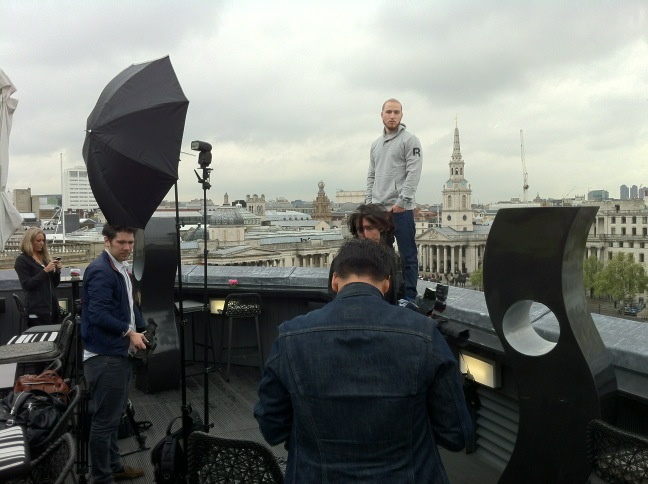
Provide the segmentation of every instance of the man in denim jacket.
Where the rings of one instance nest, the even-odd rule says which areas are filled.
[[[461,450],[472,433],[472,424],[465,402],[456,361],[433,320],[408,309],[390,304],[382,299],[389,286],[390,254],[386,248],[369,240],[352,239],[343,245],[335,259],[332,285],[338,296],[323,308],[283,323],[266,364],[254,413],[266,442],[272,445],[286,443],[288,450],[286,482],[448,483],[447,477],[438,453],[437,444],[454,451]]]

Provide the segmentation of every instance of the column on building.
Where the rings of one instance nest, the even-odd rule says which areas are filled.
[[[425,271],[426,267],[426,251],[425,253],[426,245],[422,243],[418,245],[419,263],[419,270]]]

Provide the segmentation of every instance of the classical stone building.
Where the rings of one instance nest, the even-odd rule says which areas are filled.
[[[442,192],[443,202],[440,227],[432,227],[426,230],[416,238],[418,249],[419,268],[422,274],[435,273],[470,273],[480,267],[483,259],[484,250],[490,225],[473,225],[473,212],[471,204],[471,188],[465,176],[465,164],[461,155],[459,133],[458,127],[455,127],[453,152],[449,164],[449,177],[443,186]]]
[[[224,246],[231,246],[241,244],[245,239],[245,223],[239,207],[224,206],[215,208],[210,214],[208,232],[210,241],[218,241],[219,245]]]
[[[294,211],[280,212],[267,211],[266,216],[271,225],[260,225],[261,217],[239,206],[217,206],[210,212],[208,232],[208,265],[238,265],[272,267],[328,267],[342,244],[343,238],[339,231],[331,230],[325,222],[312,220],[308,215]],[[203,251],[198,247],[193,247],[188,257],[182,257],[187,262],[202,263]],[[201,245],[203,236],[199,235],[191,238]]]
[[[341,237],[337,240],[301,239],[292,242],[287,239],[283,241],[274,241],[268,240],[259,246],[243,245],[213,250],[209,252],[209,265],[237,265],[267,267],[317,267],[322,268],[329,267],[331,262],[338,251],[343,241]]]

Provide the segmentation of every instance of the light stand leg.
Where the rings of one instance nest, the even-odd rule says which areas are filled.
[[[78,425],[76,431],[76,444],[77,452],[76,469],[80,484],[86,484],[87,480],[86,475],[89,469],[88,446],[88,442],[85,436],[88,423],[87,419],[88,415],[88,391],[83,373],[83,346],[81,336],[81,307],[79,289],[79,281],[72,281],[72,315],[74,322],[74,333],[75,343],[74,347],[76,352],[74,373],[75,384],[79,385],[80,395],[80,399],[78,407]]]
[[[147,436],[141,434],[140,428],[140,424],[135,419],[133,410],[129,399],[126,409],[126,415],[133,430],[134,436],[139,446],[137,450],[122,454],[122,457],[136,453],[144,450],[148,450],[151,448],[146,446],[146,440]],[[150,426],[150,422],[143,422],[145,430]]]
[[[191,409],[187,404],[186,380],[185,343],[185,324],[186,324],[183,307],[182,274],[181,244],[180,231],[181,227],[179,213],[178,186],[177,181],[174,185],[175,193],[176,223],[176,231],[178,278],[178,334],[180,349],[181,371],[181,408],[183,435],[183,448],[188,450],[188,435],[191,431],[192,423],[189,416]],[[184,469],[188,468],[186,460],[187,456],[185,451],[184,455]]]

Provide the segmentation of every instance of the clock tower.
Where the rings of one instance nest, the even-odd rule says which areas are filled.
[[[449,165],[449,178],[445,183],[442,191],[443,201],[441,225],[459,231],[473,231],[473,212],[471,206],[471,193],[472,191],[468,182],[464,177],[464,162],[460,150],[459,131],[456,125],[454,132],[454,144],[452,156]]]

